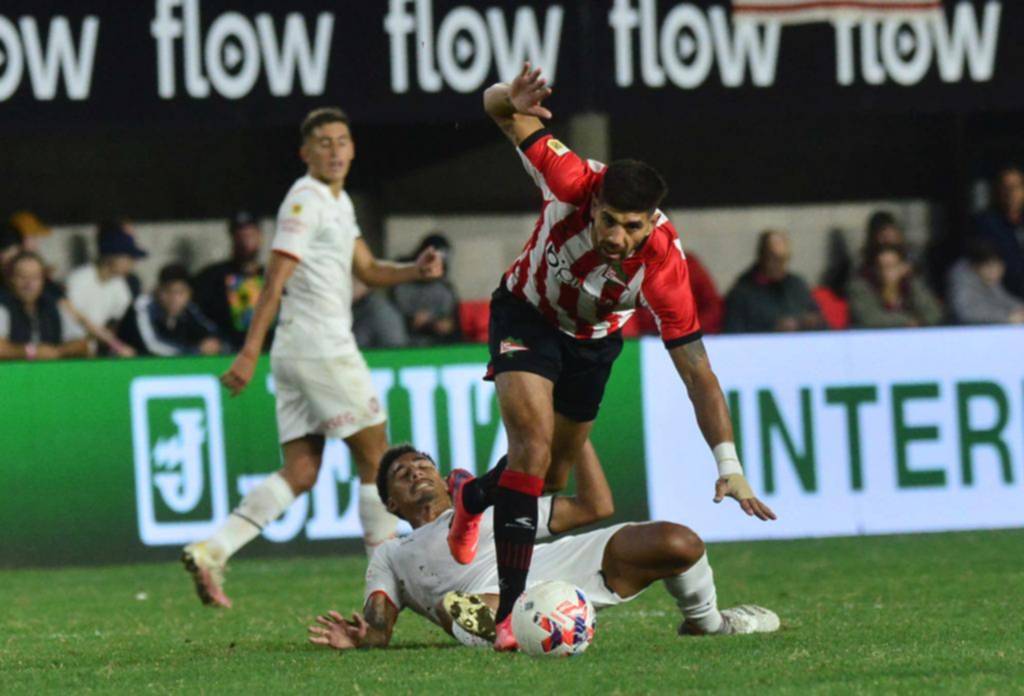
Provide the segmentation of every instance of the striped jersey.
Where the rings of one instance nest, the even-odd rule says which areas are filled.
[[[691,291],[686,260],[676,229],[660,210],[656,212],[655,226],[645,241],[621,262],[608,263],[593,245],[591,206],[604,176],[605,166],[592,160],[585,161],[543,129],[521,142],[519,152],[524,165],[543,194],[542,212],[524,249],[503,275],[503,284],[511,293],[535,307],[550,323],[577,339],[599,339],[621,329],[640,304],[651,310],[664,342],[671,348],[701,337],[695,302]]]

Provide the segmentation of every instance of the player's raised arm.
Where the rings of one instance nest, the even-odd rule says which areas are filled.
[[[744,475],[735,449],[732,425],[726,401],[716,376],[712,369],[701,339],[697,339],[669,349],[670,357],[686,387],[688,395],[693,405],[701,432],[714,453],[720,474],[716,484],[714,501],[719,502],[726,496],[736,499],[746,514],[765,520],[773,520],[777,518],[768,506],[756,498]]]
[[[345,650],[359,648],[384,648],[389,644],[399,611],[382,592],[375,592],[367,599],[362,614],[354,612],[351,619],[346,619],[338,612],[333,610],[316,618],[317,624],[309,626],[309,642],[339,650]]]
[[[421,280],[429,280],[441,277],[443,273],[443,262],[441,254],[432,247],[425,249],[413,263],[400,263],[377,259],[368,246],[360,237],[355,242],[352,267],[354,276],[370,287],[386,287]]]
[[[493,85],[484,92],[484,109],[512,142],[517,146],[531,135],[544,127],[540,119],[552,119],[552,113],[541,104],[552,92],[540,68],[533,69],[529,63],[525,63],[521,72],[509,83],[498,83]]]
[[[222,385],[230,391],[232,396],[236,396],[243,391],[253,376],[258,358],[270,329],[278,312],[285,284],[299,264],[299,259],[275,251],[270,258],[265,275],[265,284],[258,297],[244,344],[229,369],[220,378]]]

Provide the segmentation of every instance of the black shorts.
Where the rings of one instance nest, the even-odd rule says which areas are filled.
[[[554,382],[554,411],[574,421],[589,422],[596,418],[613,362],[622,351],[623,341],[620,331],[599,339],[577,339],[560,331],[552,325],[531,305],[515,296],[502,285],[492,295],[490,313],[489,336],[490,362],[485,380],[493,380],[494,376],[503,372],[526,372],[539,375]]]

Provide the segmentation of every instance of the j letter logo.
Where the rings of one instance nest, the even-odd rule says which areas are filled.
[[[228,506],[220,394],[217,380],[211,376],[138,377],[131,384],[131,398],[137,513],[140,538],[144,544],[152,546],[182,544],[210,534],[226,517]]]

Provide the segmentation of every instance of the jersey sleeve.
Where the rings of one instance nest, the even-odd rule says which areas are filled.
[[[520,156],[526,169],[542,192],[545,198],[557,200],[579,207],[585,204],[595,189],[600,180],[604,165],[593,161],[585,161],[565,145],[553,137],[546,129],[542,129],[525,139],[519,146]]]
[[[702,335],[696,304],[691,288],[687,264],[680,240],[673,233],[673,239],[663,257],[647,268],[641,289],[641,300],[648,308],[654,317],[666,348],[671,349],[699,339]]]
[[[401,610],[402,606],[400,596],[398,579],[393,567],[391,554],[394,544],[386,543],[378,548],[369,562],[365,578],[364,604],[372,595],[382,592],[396,609]]]
[[[311,188],[299,187],[289,193],[280,207],[277,218],[276,229],[271,248],[275,252],[281,253],[298,261],[302,260],[319,225],[320,194]]]

